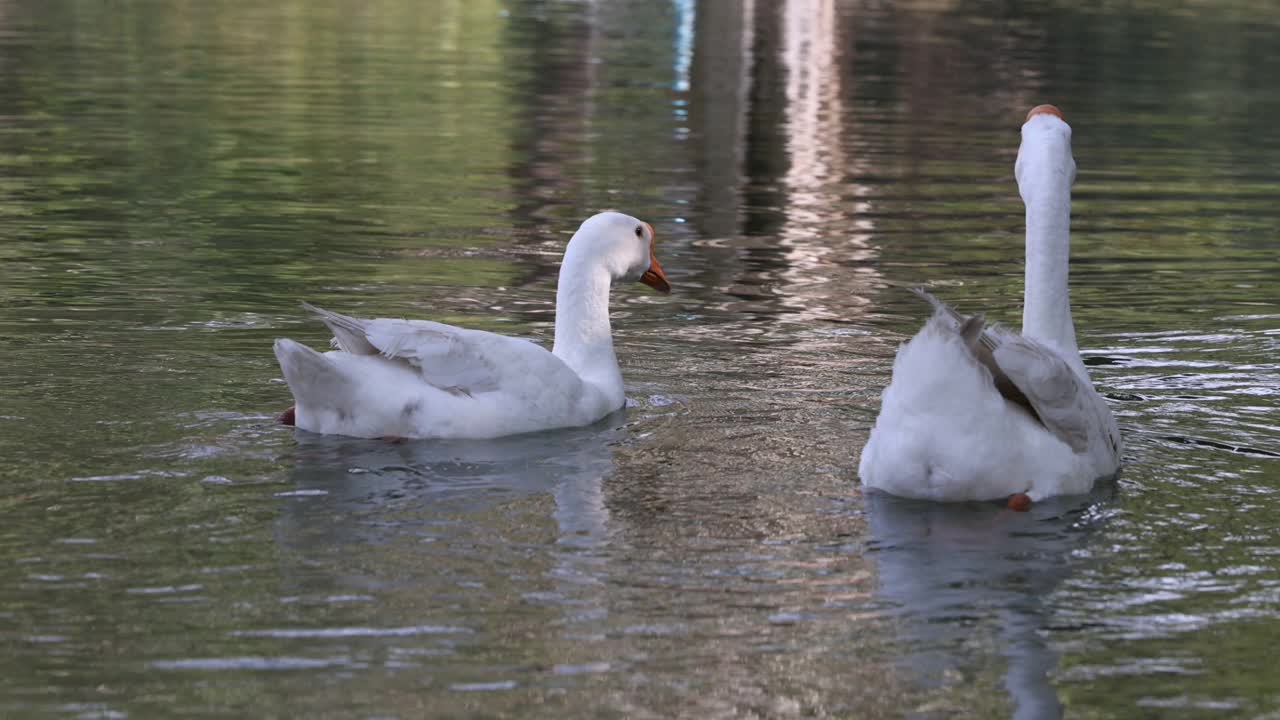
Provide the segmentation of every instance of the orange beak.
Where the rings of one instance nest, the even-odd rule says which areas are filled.
[[[655,236],[651,225],[643,223],[649,230],[651,239],[650,256],[650,265],[647,271],[643,273],[640,279],[641,282],[663,293],[669,293],[671,287],[664,273],[654,252],[654,240]]]

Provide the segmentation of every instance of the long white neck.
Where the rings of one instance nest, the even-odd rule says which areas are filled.
[[[1026,209],[1024,316],[1022,330],[1024,335],[1054,345],[1076,364],[1080,361],[1071,314],[1068,287],[1071,200],[1070,189],[1074,174],[1074,163],[1070,157],[1069,144],[1065,150],[1052,146],[1062,138],[1024,137],[1020,158],[1019,187]],[[1058,121],[1044,117],[1043,122]]]
[[[571,244],[566,253],[559,275],[556,299],[556,320],[553,353],[559,357],[585,380],[621,390],[622,381],[613,347],[609,311],[609,297],[611,278],[607,269]]]

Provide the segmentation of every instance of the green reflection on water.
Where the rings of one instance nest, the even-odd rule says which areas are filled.
[[[680,3],[233,2],[114,5],[0,2],[0,341],[7,347],[0,398],[1,515],[0,632],[20,646],[0,672],[0,713],[91,702],[157,716],[181,707],[281,714],[450,713],[675,712],[985,717],[1009,712],[998,602],[976,591],[957,611],[975,618],[941,685],[913,686],[899,632],[918,618],[887,615],[875,583],[886,562],[866,553],[861,503],[849,499],[853,459],[895,342],[918,325],[921,309],[896,287],[928,283],[952,301],[1016,324],[1021,286],[1021,210],[1011,176],[1018,118],[1034,101],[1058,100],[1077,129],[1073,299],[1087,352],[1132,363],[1095,368],[1104,390],[1143,397],[1117,406],[1131,439],[1126,476],[1075,572],[1045,593],[998,589],[1052,606],[1043,632],[1064,645],[1055,685],[1070,716],[1135,716],[1144,698],[1232,699],[1245,710],[1269,711],[1274,568],[1275,470],[1257,455],[1192,453],[1190,439],[1260,450],[1277,439],[1265,376],[1274,377],[1278,163],[1276,9],[1255,3],[878,6],[838,3],[835,71],[789,87],[787,4],[758,3],[750,23],[712,2],[697,5],[690,92],[675,90]],[[556,525],[549,487],[451,486],[463,499],[437,500],[440,468],[409,450],[310,449],[270,422],[289,399],[268,348],[278,334],[323,345],[325,332],[296,309],[300,298],[352,312],[404,314],[547,338],[557,253],[582,214],[612,205],[655,221],[679,291],[666,305],[620,288],[617,330],[633,398],[659,397],[677,410],[632,409],[632,433],[599,472],[611,524],[604,540]],[[281,640],[243,630],[412,626],[465,626],[476,634]],[[1165,636],[1140,623],[1162,613],[1208,618]],[[154,662],[250,658],[235,668],[160,669]],[[1178,585],[1181,596],[1117,607],[1163,580]],[[1224,568],[1247,578],[1218,592],[1192,575]],[[275,494],[313,488],[319,476],[356,498]],[[1190,676],[1127,660],[1189,657]],[[512,679],[511,691],[450,690],[451,684]],[[318,664],[284,672],[252,664],[284,656]],[[797,167],[806,141],[822,148],[811,168]],[[1231,513],[1243,491],[1255,494],[1248,512]]]

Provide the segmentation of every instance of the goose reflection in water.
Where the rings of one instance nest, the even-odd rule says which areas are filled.
[[[1114,484],[1104,483],[1088,496],[1051,499],[1021,514],[992,504],[943,504],[902,499],[870,489],[865,496],[868,520],[868,555],[878,567],[878,594],[898,619],[903,653],[900,660],[911,683],[926,692],[940,690],[945,698],[957,672],[965,678],[962,685],[971,691],[975,673],[993,666],[993,656],[1002,655],[1008,665],[1003,677],[1015,719],[1026,720],[1061,717],[1063,710],[1050,676],[1059,659],[1044,637],[1054,615],[1051,595],[1083,561],[1077,555],[1104,521],[1096,509],[1114,492]]]
[[[419,441],[395,442],[317,435],[298,430],[292,484],[276,526],[287,585],[280,590],[287,595],[306,594],[311,587],[333,587],[335,582],[353,592],[377,595],[379,602],[367,607],[379,624],[445,623],[479,630],[475,616],[462,609],[512,594],[551,599],[520,611],[540,614],[545,623],[588,609],[608,614],[592,591],[601,562],[596,551],[611,530],[602,482],[614,470],[613,446],[629,437],[623,411],[587,427],[480,441]]]
[[[487,440],[367,440],[297,431],[297,447],[292,473],[296,496],[327,495],[329,511],[334,504],[364,507],[391,506],[402,508],[421,500],[436,503],[447,500],[451,510],[472,510],[510,498],[514,494],[551,493],[556,503],[555,518],[561,535],[601,537],[606,529],[608,513],[603,504],[601,481],[613,468],[611,445],[626,439],[625,411],[618,411],[590,426]]]

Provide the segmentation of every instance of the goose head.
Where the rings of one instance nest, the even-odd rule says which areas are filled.
[[[1076,165],[1072,156],[1071,145],[1072,132],[1061,111],[1055,105],[1038,105],[1030,110],[1022,127],[1022,140],[1015,166],[1015,175],[1024,201],[1028,201],[1030,196],[1043,192],[1060,194],[1068,193],[1076,175]]]
[[[571,239],[566,249],[565,266],[584,264],[602,266],[613,280],[639,281],[663,293],[670,292],[670,285],[654,253],[654,232],[652,226],[631,216],[616,212],[602,212],[585,220]]]

